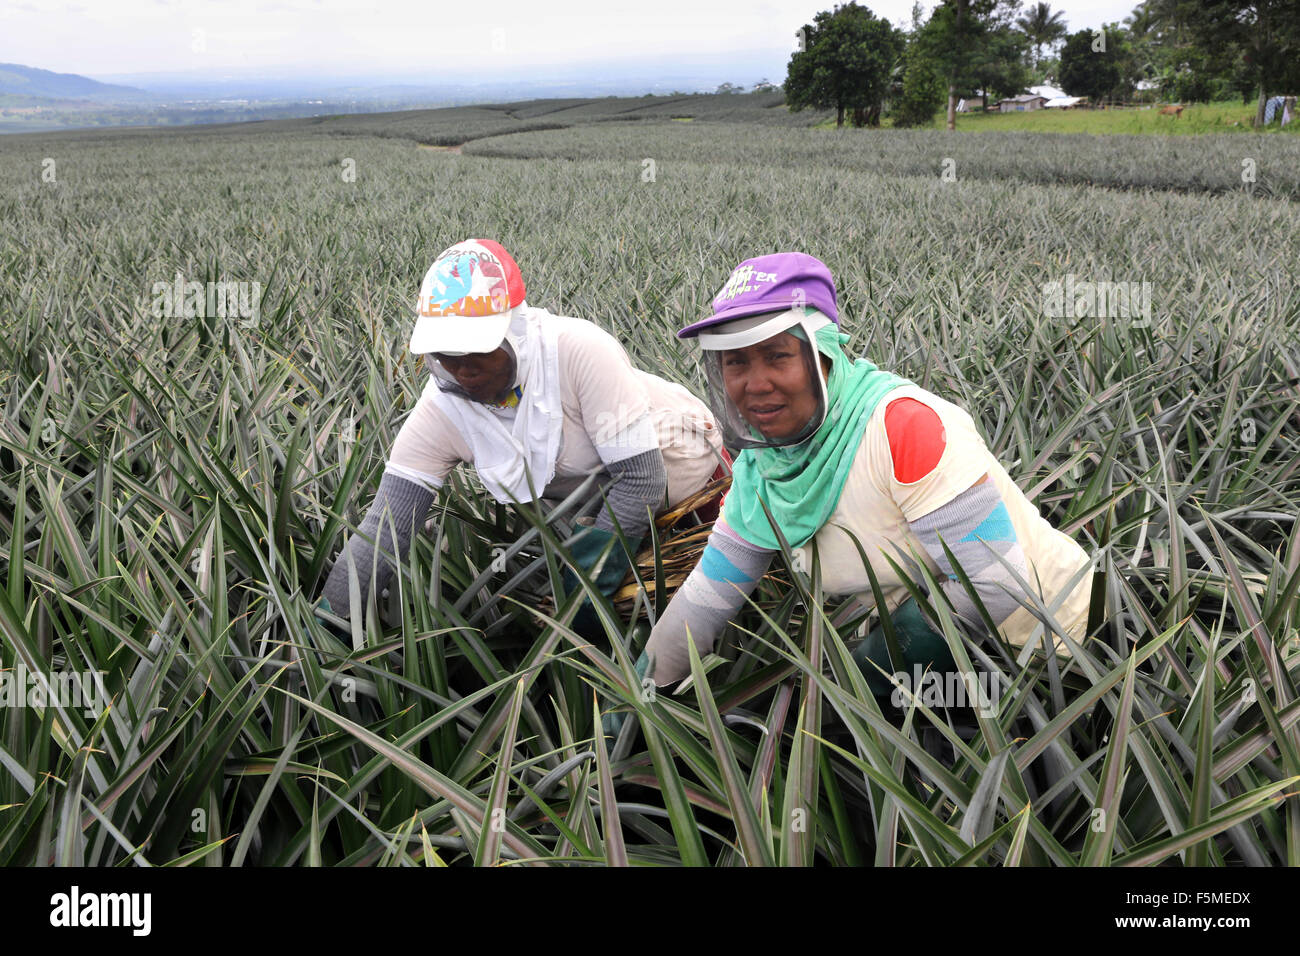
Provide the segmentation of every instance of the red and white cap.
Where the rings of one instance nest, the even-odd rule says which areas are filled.
[[[515,307],[523,303],[525,296],[524,282],[515,261],[499,243],[491,240],[469,239],[444,250],[433,262],[423,279],[417,303],[416,321],[410,344],[411,353],[481,353],[495,351],[504,339]]]

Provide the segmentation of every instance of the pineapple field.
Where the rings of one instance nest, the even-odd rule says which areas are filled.
[[[0,864],[101,865],[1263,866],[1300,864],[1300,144],[1293,136],[1107,137],[812,129],[823,118],[760,96],[580,100],[173,130],[81,132],[0,138]],[[338,627],[314,603],[341,545],[361,522],[395,437],[429,373],[407,348],[420,278],[441,249],[467,236],[500,240],[520,264],[530,302],[616,334],[637,366],[705,394],[695,344],[675,339],[743,258],[792,249],[820,257],[835,275],[849,349],[967,409],[1002,464],[1046,518],[1096,556],[1089,638],[1066,661],[976,637],[919,581],[981,705],[946,709],[918,697],[883,711],[850,655],[866,615],[786,556],[684,688],[647,695],[632,667],[667,593],[688,569],[703,540],[699,530],[659,528],[619,602],[586,591],[565,597],[566,509],[498,505],[462,467],[441,491],[409,559],[365,616]],[[570,627],[581,600],[593,594],[606,635],[588,642]],[[1094,292],[1109,284],[1142,291],[1121,316]],[[603,714],[628,715],[616,738],[601,733]]]

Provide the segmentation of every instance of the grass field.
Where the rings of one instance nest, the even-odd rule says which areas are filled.
[[[1300,613],[1300,211],[1295,139],[1226,136],[1181,140],[810,130],[819,117],[743,103],[656,104],[656,115],[626,123],[612,102],[281,122],[212,129],[58,134],[0,138],[0,665],[11,675],[102,673],[109,709],[27,699],[0,709],[0,862],[206,865],[471,864],[1300,865]],[[388,448],[423,386],[423,367],[406,351],[417,284],[435,253],[467,235],[498,238],[522,266],[532,304],[591,319],[620,335],[638,365],[703,392],[694,352],[670,333],[700,313],[737,260],[786,248],[818,254],[836,274],[850,347],[970,410],[989,446],[1049,519],[1098,555],[1093,632],[1068,665],[1037,657],[1021,667],[998,641],[967,639],[943,606],[936,609],[960,663],[993,679],[992,710],[880,712],[848,656],[861,620],[844,599],[822,595],[817,570],[774,578],[685,691],[644,701],[631,669],[642,632],[610,613],[608,641],[590,645],[565,626],[576,604],[539,611],[563,560],[564,523],[492,503],[465,474],[450,482],[398,580],[346,646],[331,639],[310,609],[332,560],[374,493]],[[1043,286],[1064,280],[1151,283],[1149,319],[1047,315]],[[259,283],[256,315],[157,316],[156,286],[181,280]],[[597,713],[619,706],[632,714],[612,748],[595,731]],[[505,574],[490,570],[498,547],[510,549]]]
[[[1146,135],[1197,136],[1207,134],[1245,133],[1258,135],[1253,127],[1256,108],[1254,103],[1243,105],[1240,101],[1186,104],[1180,116],[1160,115],[1161,104],[1103,109],[1044,110],[1004,113],[980,111],[958,115],[958,130],[969,132],[996,132],[1013,131],[1107,135]],[[1294,135],[1300,132],[1300,122],[1293,122],[1284,127],[1276,120],[1262,131],[1264,135]],[[945,114],[937,112],[933,123],[940,128],[945,121]]]

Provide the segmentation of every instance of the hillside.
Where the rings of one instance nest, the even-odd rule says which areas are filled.
[[[153,98],[148,92],[131,87],[103,83],[77,74],[59,73],[12,63],[0,63],[0,95],[8,94],[64,100],[87,100],[103,103],[129,101],[145,101]]]

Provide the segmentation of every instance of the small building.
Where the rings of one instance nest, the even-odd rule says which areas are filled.
[[[1002,112],[1010,112],[1029,111],[1041,109],[1047,101],[1047,98],[1037,94],[1022,94],[1015,97],[1003,99],[997,105],[997,111]]]
[[[1043,104],[1043,108],[1048,109],[1067,109],[1072,108],[1085,101],[1085,97],[1071,96],[1062,96],[1048,100]]]

